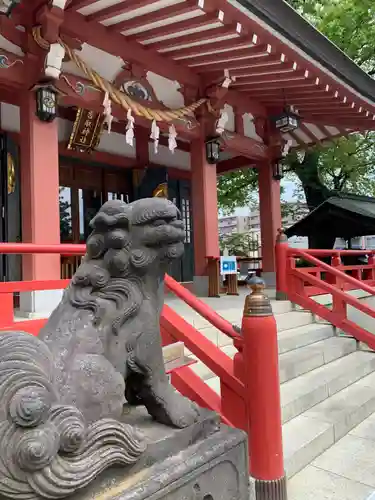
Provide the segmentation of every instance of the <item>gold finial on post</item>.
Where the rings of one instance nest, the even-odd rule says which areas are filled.
[[[273,314],[270,300],[264,291],[265,287],[265,281],[258,277],[253,277],[247,281],[247,286],[253,291],[248,295],[246,296],[243,315],[246,317],[257,316],[272,316]]]
[[[285,233],[283,229],[284,228],[279,228],[277,232],[278,232],[276,242],[279,243],[286,243],[288,242],[288,238]]]

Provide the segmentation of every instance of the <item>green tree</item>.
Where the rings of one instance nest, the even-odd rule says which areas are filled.
[[[62,242],[69,240],[72,236],[72,226],[70,208],[71,206],[69,202],[64,198],[63,194],[64,188],[60,186],[59,191],[59,199],[60,221],[60,238]]]
[[[235,255],[239,257],[245,257],[250,256],[253,252],[258,251],[259,247],[258,241],[252,237],[249,233],[231,233],[233,234],[224,235],[220,236],[219,243],[221,252],[222,254],[226,248],[230,255]]]
[[[339,191],[375,195],[375,132],[365,134],[353,134],[309,149],[303,154],[292,154],[285,160],[285,170],[287,177],[296,181],[296,196],[300,199],[304,197],[311,211],[335,192]],[[366,71],[371,75],[375,75],[375,3],[371,0],[289,0],[288,2]],[[249,201],[253,198],[257,183],[257,173],[255,169],[248,169],[243,171],[230,173],[219,178],[218,187],[219,208],[227,212],[238,206],[248,206]],[[313,246],[327,246],[327,241],[315,241],[309,243]]]

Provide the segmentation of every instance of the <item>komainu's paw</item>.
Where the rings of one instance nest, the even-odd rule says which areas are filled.
[[[163,384],[155,390],[153,387],[153,394],[146,398],[145,404],[150,415],[159,422],[169,426],[173,426],[179,428],[184,428],[189,426],[196,422],[199,418],[200,413],[197,405],[177,392],[168,384]]]

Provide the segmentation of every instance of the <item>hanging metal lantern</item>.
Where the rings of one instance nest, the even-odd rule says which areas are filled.
[[[21,0],[0,0],[0,14],[5,16],[10,17],[13,10],[19,3],[20,5]]]
[[[274,118],[275,127],[283,133],[287,133],[292,131],[298,128],[299,124],[299,116],[295,113],[292,112],[289,108],[285,108],[282,114],[279,115]]]
[[[41,85],[36,88],[36,114],[41,121],[46,122],[52,122],[57,116],[57,107],[58,91],[54,86],[46,84],[48,85]]]
[[[220,156],[220,142],[219,138],[216,137],[214,138],[207,139],[205,144],[206,148],[206,157],[207,163],[212,164],[216,164],[219,162]]]
[[[278,160],[273,163],[273,178],[276,180],[280,180],[284,177],[282,161]]]

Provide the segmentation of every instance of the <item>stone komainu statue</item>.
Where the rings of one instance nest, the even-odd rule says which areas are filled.
[[[107,467],[116,464],[125,465],[135,463],[146,447],[143,437],[136,429],[121,421],[124,400],[133,405],[144,405],[155,420],[170,426],[185,427],[195,422],[199,415],[197,407],[172,389],[165,374],[160,337],[159,320],[164,298],[164,274],[170,261],[182,256],[184,233],[177,209],[171,202],[161,198],[139,200],[128,205],[120,201],[108,201],[91,222],[92,232],[87,242],[87,253],[60,302],[37,338],[22,332],[4,332],[0,337],[0,497],[26,500],[63,498],[85,486]]]

